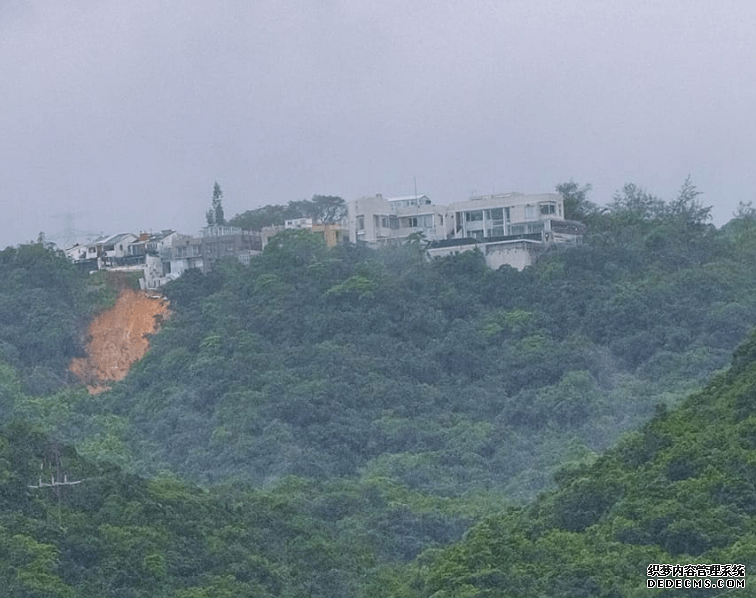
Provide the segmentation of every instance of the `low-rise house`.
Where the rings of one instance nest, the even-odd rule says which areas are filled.
[[[160,248],[158,254],[162,267],[162,273],[161,277],[166,279],[160,282],[160,286],[169,280],[177,278],[185,271],[189,269],[195,269],[204,270],[204,265],[202,251],[202,238],[176,233],[170,236],[170,243],[164,243]]]
[[[77,243],[70,247],[63,250],[66,256],[69,260],[74,262],[78,261],[87,260],[87,246],[84,244]]]
[[[259,232],[228,226],[214,225],[203,228],[200,233],[201,245],[201,254],[203,258],[202,269],[204,273],[211,270],[214,263],[223,257],[247,258],[251,252],[260,252],[262,248],[262,237]]]
[[[385,198],[380,194],[347,202],[349,240],[375,246],[405,242],[412,237],[429,241],[428,252],[432,258],[477,248],[483,252],[490,267],[497,268],[505,263],[520,269],[533,263],[546,244],[578,242],[585,230],[581,223],[565,220],[562,195],[555,193],[535,194],[507,193],[472,197],[468,200],[443,206],[434,205],[426,195],[411,197]]]
[[[98,246],[99,252],[98,256],[99,267],[103,268],[123,266],[137,265],[144,260],[135,260],[133,256],[129,255],[129,246],[138,240],[138,237],[132,233],[121,233],[105,238]]]
[[[322,235],[327,247],[331,248],[340,243],[348,240],[347,230],[342,222],[334,223],[329,223],[313,222],[313,218],[300,218],[298,219],[286,220],[284,226],[278,226],[264,227],[261,232],[262,249],[265,248],[272,237],[285,230],[307,230],[314,233]]]

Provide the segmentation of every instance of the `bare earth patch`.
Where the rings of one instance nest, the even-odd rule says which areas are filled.
[[[169,316],[168,302],[162,298],[148,296],[142,292],[129,289],[122,289],[114,307],[98,315],[89,326],[86,346],[87,358],[73,358],[68,368],[78,379],[85,383],[90,393],[95,394],[109,389],[108,383],[120,380],[124,378],[132,364],[142,358],[149,348],[148,335],[157,332],[161,321]]]

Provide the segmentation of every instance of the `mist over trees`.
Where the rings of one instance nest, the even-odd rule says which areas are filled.
[[[389,587],[387,595],[409,598],[490,595],[518,598],[548,595],[569,596],[635,596],[648,579],[655,581],[675,578],[687,580],[682,593],[687,596],[725,595],[745,586],[706,586],[701,580],[700,563],[705,574],[745,583],[747,574],[756,564],[756,538],[752,532],[755,514],[752,498],[756,478],[750,466],[755,456],[753,438],[756,361],[756,335],[736,350],[731,370],[715,377],[703,391],[692,395],[676,410],[660,407],[651,421],[601,456],[594,464],[565,468],[556,475],[558,487],[522,509],[513,509],[488,518],[473,527],[461,542],[443,551],[430,552],[419,562],[378,582]]]
[[[94,397],[67,383],[66,364],[79,350],[88,316],[114,299],[106,279],[80,274],[60,254],[42,244],[5,249],[0,258],[0,414],[7,426],[0,436],[0,497],[6,496],[0,516],[0,575],[17,596],[98,596],[118,588],[124,595],[187,598],[247,594],[266,596],[448,596],[507,591],[516,596],[549,595],[555,586],[528,584],[528,575],[538,566],[576,597],[587,578],[591,595],[622,595],[654,558],[736,559],[738,541],[748,548],[748,495],[747,450],[752,342],[737,350],[737,368],[697,394],[712,374],[725,367],[756,319],[756,213],[745,203],[730,222],[717,230],[690,179],[669,202],[635,185],[625,185],[605,208],[590,202],[590,185],[560,184],[570,215],[590,226],[584,244],[553,249],[527,270],[488,270],[481,254],[473,251],[428,261],[420,243],[378,251],[348,244],[328,250],[321,237],[297,229],[278,234],[249,266],[224,259],[207,275],[191,270],[165,288],[174,314],[152,341],[149,352],[113,390]],[[50,442],[64,447],[66,471],[93,482],[63,496],[59,526],[56,500],[30,489]],[[282,223],[285,216],[339,219],[344,200],[317,196],[311,201],[245,212],[248,223]],[[718,474],[711,469],[714,447],[733,465]],[[629,568],[599,575],[609,553]],[[649,492],[649,467],[664,480],[656,493]],[[604,456],[600,456],[628,431],[632,434]],[[438,553],[472,528],[462,543]],[[556,490],[530,502],[556,482]],[[612,575],[622,581],[612,594]]]

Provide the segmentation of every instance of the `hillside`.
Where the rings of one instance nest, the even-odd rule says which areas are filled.
[[[70,382],[68,367],[70,359],[83,356],[87,325],[95,314],[112,304],[114,297],[112,286],[102,274],[92,277],[75,269],[69,261],[51,249],[40,244],[6,248],[0,252],[0,277],[4,281],[0,293],[0,367],[7,366],[17,371],[24,390],[32,395],[46,395],[65,386]]]
[[[584,245],[551,252],[525,271],[487,269],[481,255],[474,252],[427,261],[421,243],[378,251],[347,245],[328,250],[316,237],[300,231],[278,236],[248,267],[229,259],[205,276],[192,270],[165,288],[173,315],[150,340],[150,350],[112,390],[91,397],[83,387],[65,386],[68,358],[83,355],[87,324],[116,298],[111,286],[79,274],[54,253],[33,247],[5,251],[7,276],[22,283],[0,291],[3,305],[15,307],[3,321],[5,362],[0,368],[0,407],[4,418],[30,423],[93,462],[110,462],[132,475],[163,478],[169,472],[214,494],[221,485],[228,496],[244,495],[251,488],[282,501],[328,539],[319,547],[333,557],[340,581],[323,581],[331,595],[375,595],[368,579],[395,579],[397,564],[410,562],[426,549],[447,546],[483,517],[526,503],[568,471],[583,472],[624,433],[639,427],[664,405],[672,408],[728,363],[730,355],[756,320],[756,214],[745,209],[721,230],[705,224],[699,209],[687,199],[661,204],[632,188],[606,212],[573,201],[594,232]],[[44,294],[45,299],[23,308],[25,335],[11,334],[20,306],[16,293]],[[62,360],[44,335],[57,331],[71,341]],[[48,331],[49,312],[65,315]],[[22,349],[33,342],[43,351],[37,356]],[[56,384],[41,385],[40,370]],[[42,268],[40,278],[26,275]]]
[[[147,481],[110,466],[96,465],[79,457],[76,452],[33,431],[23,425],[15,424],[0,431],[0,582],[7,598],[101,598],[107,596],[135,598],[229,598],[238,596],[339,598],[354,595],[345,591],[354,585],[355,572],[372,564],[369,552],[362,546],[340,544],[330,529],[297,510],[294,498],[258,491],[230,492],[219,489],[209,492],[191,488],[169,474]],[[81,482],[70,486],[29,488],[54,479],[65,480]]]
[[[374,251],[347,245],[331,251],[303,232],[281,237],[247,268],[230,261],[205,277],[193,272],[165,288],[176,315],[153,340],[153,348],[132,374],[97,403],[96,411],[120,418],[126,428],[118,435],[128,456],[143,472],[169,468],[202,484],[234,480],[266,485],[291,475],[324,481],[338,476],[386,477],[419,492],[454,498],[472,492],[502,491],[509,499],[525,500],[550,483],[550,474],[564,463],[589,460],[621,435],[649,418],[658,403],[673,405],[722,366],[756,319],[756,276],[752,270],[753,244],[745,241],[753,218],[746,215],[718,231],[675,203],[652,216],[638,213],[634,194],[608,215],[587,214],[596,234],[584,245],[546,255],[537,265],[524,271],[486,269],[480,254],[470,253],[427,262],[419,246]]]
[[[426,554],[413,565],[408,581],[396,585],[389,594],[384,588],[375,594],[408,597],[510,596],[520,598],[547,596],[628,597],[646,595],[671,596],[720,596],[725,589],[645,590],[648,564],[743,564],[750,583],[756,562],[756,508],[753,501],[756,480],[756,333],[735,354],[732,367],[674,410],[661,409],[649,423],[608,451],[594,465],[563,469],[557,477],[558,488],[535,501],[532,505],[486,519],[471,529],[462,542],[444,551]],[[728,592],[727,596],[753,596],[752,589]]]

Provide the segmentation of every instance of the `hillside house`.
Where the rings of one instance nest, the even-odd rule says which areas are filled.
[[[163,230],[159,233],[150,233],[142,232],[136,241],[129,246],[129,256],[159,255],[161,251],[166,247],[170,247],[173,241],[179,234],[175,231],[168,229]]]
[[[259,232],[242,229],[237,227],[215,225],[202,228],[200,234],[200,250],[203,258],[202,265],[203,273],[211,270],[214,263],[223,257],[233,257],[249,263],[249,257],[262,250],[262,238]]]
[[[307,230],[314,233],[322,235],[327,247],[331,248],[342,242],[347,241],[347,231],[342,223],[327,223],[313,222],[313,218],[300,218],[296,219],[286,220],[284,226],[278,226],[264,227],[261,232],[262,250],[267,245],[271,238],[285,230]]]
[[[504,193],[472,197],[468,200],[442,206],[434,205],[426,195],[414,197],[385,198],[380,194],[347,202],[349,239],[355,242],[376,246],[406,242],[413,235],[429,242],[428,253],[432,258],[477,248],[485,254],[487,264],[494,269],[505,264],[521,269],[533,263],[541,251],[550,243],[574,243],[580,240],[584,231],[582,223],[564,220],[563,198],[557,193],[534,194]]]

